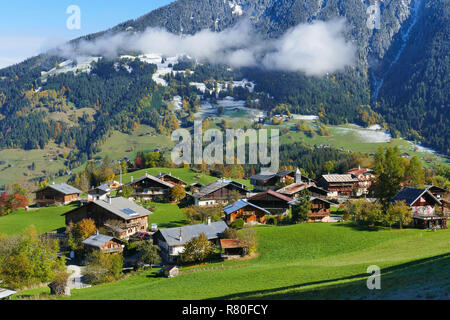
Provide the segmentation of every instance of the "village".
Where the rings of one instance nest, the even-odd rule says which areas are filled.
[[[254,226],[299,223],[341,223],[353,218],[347,214],[359,206],[367,204],[364,210],[370,211],[369,206],[377,201],[371,191],[377,176],[372,169],[358,167],[341,174],[325,174],[316,179],[307,178],[300,170],[284,170],[271,174],[257,174],[249,178],[251,187],[228,178],[220,178],[206,185],[199,182],[188,183],[170,173],[161,173],[154,176],[147,173],[139,177],[131,176],[130,182],[123,183],[113,180],[93,188],[86,194],[67,183],[51,184],[35,192],[35,207],[63,206],[78,203],[73,209],[63,213],[66,228],[47,235],[59,241],[62,255],[66,252],[70,272],[75,272],[62,282],[55,281],[49,284],[52,294],[70,295],[70,290],[90,287],[81,271],[91,257],[108,256],[120,256],[123,261],[119,271],[158,267],[160,276],[170,278],[178,276],[182,267],[210,261],[214,262],[245,259],[257,255],[255,234],[251,232]],[[396,226],[431,230],[446,229],[449,210],[448,190],[428,184],[423,188],[403,187],[390,201],[392,208],[400,207],[407,208],[409,219],[394,219],[391,224]],[[193,216],[189,225],[161,228],[155,223],[148,224],[153,212],[147,203],[166,203],[177,202],[184,212]],[[75,231],[86,225],[91,225],[81,238],[74,240]],[[1,298],[9,298],[17,292],[4,289]],[[70,245],[78,240],[78,246]]]

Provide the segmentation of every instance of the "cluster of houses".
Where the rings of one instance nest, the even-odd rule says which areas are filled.
[[[251,191],[244,185],[232,180],[220,179],[206,186],[199,183],[188,184],[170,174],[162,173],[156,176],[146,174],[123,185],[115,181],[106,183],[89,191],[88,200],[79,207],[64,214],[67,225],[89,218],[94,220],[97,227],[108,230],[110,235],[95,234],[84,242],[87,250],[101,250],[109,253],[122,252],[124,245],[122,239],[127,239],[138,233],[145,233],[149,231],[148,218],[152,212],[135,203],[136,200],[150,200],[154,201],[167,200],[170,196],[170,190],[177,185],[190,188],[185,201],[203,207],[223,205],[223,221],[159,230],[152,234],[152,239],[160,248],[164,260],[171,263],[176,262],[186,243],[193,238],[203,233],[214,243],[222,246],[226,253],[239,251],[243,248],[239,243],[220,239],[222,234],[234,221],[241,219],[247,224],[264,224],[269,216],[283,216],[288,214],[290,208],[296,204],[299,196],[304,190],[309,190],[310,202],[309,222],[330,222],[330,208],[351,197],[367,195],[375,177],[371,169],[355,168],[343,174],[329,174],[319,177],[316,181],[303,176],[299,170],[293,171],[286,170],[272,174],[260,174],[251,177],[250,181],[253,186]],[[448,205],[445,199],[448,190],[429,185],[426,189],[403,188],[391,201],[405,201],[411,208],[413,214],[414,226],[422,228],[447,228],[447,219],[445,215],[438,215],[435,209],[438,205],[446,212]],[[36,192],[36,202],[41,205],[57,203],[65,204],[80,199],[81,191],[66,184],[53,184]],[[130,198],[111,197],[111,191],[115,190],[119,193],[124,186],[132,187],[133,192]]]

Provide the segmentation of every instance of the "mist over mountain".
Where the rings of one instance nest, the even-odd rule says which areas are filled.
[[[16,125],[31,121],[50,138],[56,138],[48,132],[46,119],[31,112],[33,107],[25,107],[22,100],[24,90],[37,89],[43,85],[38,80],[42,71],[49,71],[62,58],[77,58],[70,55],[115,57],[122,54],[139,53],[158,53],[168,56],[184,53],[204,63],[230,65],[236,73],[256,82],[256,90],[274,97],[272,103],[289,103],[295,113],[322,114],[324,123],[335,124],[346,122],[364,123],[366,115],[378,119],[382,117],[394,135],[412,139],[446,154],[450,154],[449,85],[449,0],[387,0],[383,1],[361,0],[179,0],[136,19],[127,21],[111,29],[74,40],[59,50],[30,59],[21,64],[0,70],[0,93],[6,97],[0,100],[0,138],[11,142],[0,142],[0,147],[35,146],[42,143],[33,142],[33,136],[21,137]],[[90,124],[88,133],[73,133],[73,137],[87,135],[90,142],[111,128],[117,128],[122,119],[105,124],[101,131]],[[368,28],[367,23],[370,16],[367,8],[378,3],[380,10],[380,29]],[[64,98],[79,108],[92,106],[90,95],[86,93],[76,97],[66,94]],[[70,83],[74,86],[74,81],[61,78],[51,87],[58,90]],[[124,74],[120,77],[128,77],[128,85],[137,81],[133,74]],[[84,82],[86,74],[77,78]],[[111,106],[110,114],[118,111]],[[121,97],[116,103],[125,103]],[[99,113],[94,120],[102,119]],[[98,67],[94,75],[100,74]]]

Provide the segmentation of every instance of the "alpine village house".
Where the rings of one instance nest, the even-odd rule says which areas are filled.
[[[38,206],[45,206],[57,204],[65,205],[78,200],[80,195],[82,191],[67,184],[63,183],[61,184],[53,184],[39,190],[35,192],[36,196],[36,200],[35,201]]]

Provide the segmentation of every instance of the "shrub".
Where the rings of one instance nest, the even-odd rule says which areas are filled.
[[[227,228],[222,234],[222,238],[225,239],[237,239],[239,237],[238,232],[236,229],[231,228]]]
[[[120,254],[105,254],[100,251],[94,251],[88,255],[86,261],[87,261],[86,266],[85,277],[87,282],[91,284],[99,284],[107,282],[111,282],[118,279],[122,276],[123,262],[123,256]]]
[[[267,224],[273,225],[277,225],[278,224],[278,220],[274,217],[269,217],[267,220]]]
[[[238,219],[234,221],[231,225],[232,228],[237,229],[242,229],[244,227],[244,223],[245,224],[243,219]]]
[[[184,263],[200,262],[204,261],[213,255],[214,251],[214,247],[213,246],[208,239],[206,235],[202,233],[200,236],[193,238],[185,244],[185,248],[183,253],[180,256],[181,261]]]

